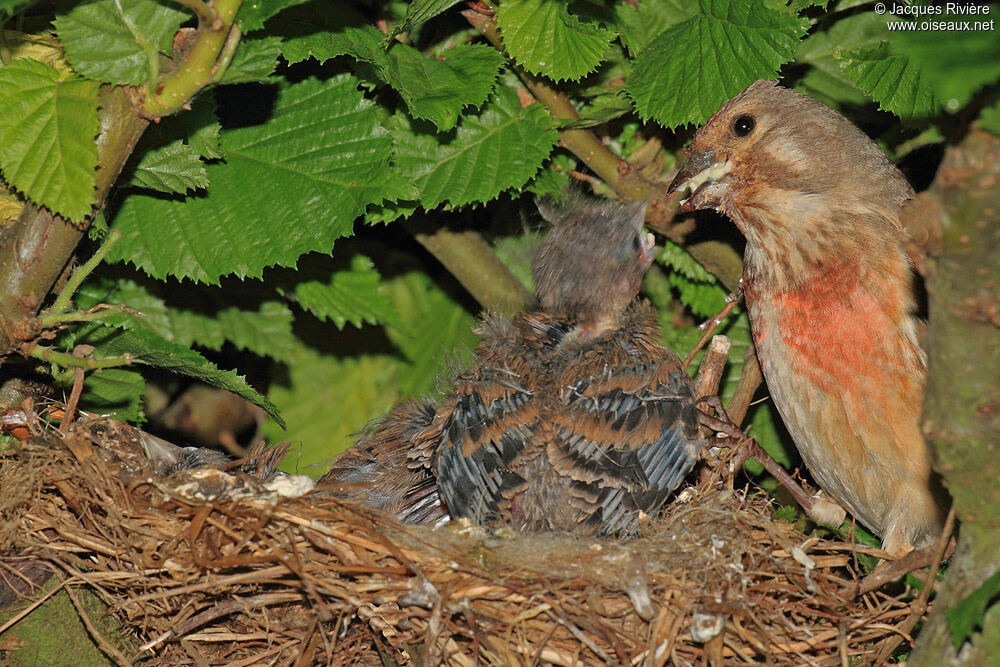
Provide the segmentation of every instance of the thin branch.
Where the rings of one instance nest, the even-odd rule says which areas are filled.
[[[110,250],[122,237],[121,231],[116,229],[111,231],[104,242],[87,262],[75,270],[56,299],[49,311],[53,315],[62,315],[69,309],[71,300],[75,293],[82,283],[96,268],[104,259]]]
[[[743,362],[741,368],[739,380],[726,408],[731,419],[738,427],[742,424],[757,388],[761,385],[763,378],[758,359],[753,345],[746,345]]]
[[[150,82],[145,86],[142,107],[145,114],[152,118],[157,118],[174,113],[188,104],[195,95],[213,82],[213,77],[219,70],[219,60],[228,51],[235,50],[235,44],[229,44],[232,37],[232,28],[242,0],[214,0],[212,7],[213,13],[207,20],[199,15],[199,23],[192,45],[183,58],[167,76],[159,80]],[[236,34],[236,44],[240,35]]]
[[[222,80],[231,63],[241,38],[242,33],[238,24],[233,24],[219,57],[214,67],[212,77],[212,82],[217,83]]]
[[[78,616],[85,626],[88,632],[98,645],[101,650],[106,655],[114,660],[118,664],[126,667],[132,664],[126,657],[101,634],[91,620],[83,606],[72,589],[72,586],[66,586],[65,591],[76,611]]]
[[[581,160],[620,196],[627,201],[645,200],[651,202],[647,211],[646,223],[650,228],[678,243],[683,242],[683,238],[689,226],[672,224],[679,205],[679,196],[666,197],[664,185],[647,179],[628,162],[617,155],[602,143],[599,137],[589,130],[568,128],[559,131],[560,144]],[[742,259],[729,245],[715,241],[707,241],[687,247],[690,253],[725,285],[731,287],[736,285],[742,273]],[[550,114],[557,120],[579,120],[579,115],[569,98],[556,90],[543,80],[515,66],[514,69],[534,98],[547,108]],[[495,17],[467,9],[461,13],[498,51],[505,54]]]
[[[71,354],[57,351],[48,347],[33,345],[25,355],[63,367],[82,368],[86,370],[93,370],[131,365],[135,360],[134,356],[127,353],[119,357],[112,357],[103,359],[85,358],[76,357]]]
[[[440,261],[484,308],[510,314],[525,309],[534,300],[531,294],[499,260],[491,247],[481,235],[474,231],[453,231],[441,228],[431,233],[419,232],[412,222],[405,225],[418,241]]]
[[[726,298],[726,304],[721,311],[698,327],[705,332],[683,362],[683,367],[687,368],[698,352],[702,349],[712,336],[717,327],[726,319],[742,298],[742,288],[737,286]]]

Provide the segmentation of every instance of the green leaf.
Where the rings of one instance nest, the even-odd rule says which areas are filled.
[[[198,95],[193,102],[191,109],[162,119],[159,124],[148,129],[144,135],[144,140],[148,137],[159,137],[163,139],[158,143],[164,145],[175,140],[180,140],[189,145],[196,154],[205,159],[217,159],[223,157],[220,142],[220,133],[221,129],[216,116],[216,103],[213,95]]]
[[[841,64],[846,75],[864,92],[876,101],[881,109],[892,112],[904,120],[923,118],[934,114],[938,106],[933,91],[927,84],[918,68],[911,64],[905,56],[894,55],[889,52],[888,44],[884,42],[875,48],[839,51],[834,55]]]
[[[237,20],[243,32],[249,32],[261,29],[267,19],[290,7],[308,2],[308,0],[243,0],[237,15]]]
[[[377,121],[377,109],[357,91],[357,80],[345,73],[322,82],[315,79],[278,86],[278,99],[266,123],[225,131],[221,139],[226,162],[205,166],[212,186],[207,194],[182,201],[138,194],[128,196],[112,223],[124,236],[108,255],[111,260],[128,261],[155,277],[175,276],[214,284],[225,274],[257,277],[270,265],[292,266],[303,253],[314,251],[329,252],[335,240],[351,232],[355,218],[363,213],[367,204],[381,201],[388,195],[414,191],[404,172],[394,177],[389,166],[391,139]]]
[[[801,83],[823,101],[832,104],[863,105],[872,97],[884,109],[894,112],[905,120],[931,115],[936,109],[933,91],[923,80],[920,70],[905,54],[896,52],[896,43],[905,36],[901,33],[890,33],[886,26],[886,16],[869,11],[851,15],[839,20],[826,30],[815,32],[801,42],[797,51],[797,60],[813,65]]]
[[[843,69],[840,62],[836,57],[837,50],[877,47],[886,33],[884,18],[871,11],[844,17],[831,25],[828,29],[814,32],[799,43],[796,54],[797,61],[813,65],[802,79],[802,85],[817,97],[830,105],[845,104],[856,106],[868,104],[868,98],[860,92],[855,83]]]
[[[372,59],[379,77],[399,92],[412,116],[429,120],[435,124],[439,131],[447,131],[455,126],[463,108],[481,106],[492,91],[504,62],[503,56],[491,47],[480,45],[460,45],[446,51],[440,58],[427,57],[408,45],[398,45],[384,58]]]
[[[288,430],[283,433],[271,423],[264,423],[263,434],[273,441],[283,440],[301,443],[297,457],[295,448],[284,460],[281,470],[318,476],[325,472],[327,464],[356,441],[356,435],[373,419],[387,412],[397,398],[395,387],[402,362],[389,355],[364,355],[342,359],[299,345],[290,359],[287,378],[270,385],[268,396],[288,420]]]
[[[504,63],[504,57],[491,47],[483,45],[458,45],[443,52],[440,57],[427,56],[409,45],[396,43],[387,51],[382,39],[382,33],[373,26],[345,24],[332,31],[321,44],[304,49],[300,45],[285,43],[284,52],[286,58],[303,59],[312,55],[322,60],[346,54],[372,65],[377,76],[400,94],[411,116],[432,121],[440,131],[446,131],[454,127],[463,108],[481,106],[494,88],[498,74]]]
[[[577,170],[578,164],[576,160],[565,153],[558,151],[552,154],[550,161],[541,169],[527,186],[527,190],[538,197],[550,197],[561,198],[566,195],[571,185],[571,178],[569,172]]]
[[[242,39],[232,60],[219,83],[230,84],[260,81],[269,77],[277,65],[277,59],[282,50],[282,43],[279,37],[268,37],[260,39]]]
[[[404,20],[396,25],[388,37],[390,39],[401,33],[411,31],[456,4],[460,0],[414,0],[408,5]]]
[[[369,24],[368,20],[355,10],[328,2],[314,0],[307,5],[291,9],[269,22],[268,33],[282,36],[283,41],[282,55],[291,65],[310,58],[314,58],[321,62],[351,52],[351,48],[378,49],[385,35]]]
[[[410,363],[401,369],[397,385],[403,396],[409,397],[430,392],[446,372],[448,358],[452,359],[453,364],[465,366],[472,360],[471,350],[479,342],[472,330],[476,320],[422,273],[411,272],[385,283],[385,287],[393,302],[402,327],[387,329],[387,334]]]
[[[981,627],[986,611],[995,601],[1000,592],[1000,572],[996,572],[991,576],[974,592],[947,611],[948,626],[952,636],[954,649],[957,653],[961,647],[973,634],[977,628]]]
[[[558,129],[582,129],[604,124],[611,120],[618,118],[632,111],[632,103],[622,91],[616,91],[615,93],[603,94],[592,99],[590,104],[580,110],[579,118],[575,120],[558,120]]]
[[[120,368],[110,368],[89,373],[86,377],[80,400],[81,407],[89,411],[101,414],[113,414],[117,419],[133,424],[138,424],[144,422],[144,414],[142,409],[145,380],[139,372]]]
[[[548,127],[550,117],[540,104],[534,103],[523,108],[513,88],[502,86],[480,112],[465,116],[456,130],[446,134],[429,133],[397,116],[393,126],[396,145],[395,171],[409,178],[421,195],[419,204],[429,210],[445,202],[452,207],[491,200],[507,189],[520,187],[536,174],[558,139],[557,131]]]
[[[793,11],[797,13],[812,7],[819,7],[825,10],[831,0],[792,0],[788,7]]]
[[[633,56],[638,53],[665,29],[694,17],[699,11],[698,0],[652,0],[632,4],[625,2],[615,3],[614,10],[621,42]]]
[[[67,79],[52,67],[33,60],[18,59],[0,68],[0,168],[6,181],[24,193],[32,200],[73,221],[81,221],[90,213],[94,198],[97,158],[95,139],[98,132],[98,82],[79,79]]]
[[[158,52],[170,53],[172,49],[172,38],[183,21],[190,19],[191,15],[166,3],[149,0],[91,0],[73,5],[67,12],[57,15],[54,24],[57,34],[65,49],[66,57],[77,72],[93,79],[119,85],[138,85],[152,79],[151,63],[155,64]]]
[[[796,44],[809,26],[809,22],[794,15],[769,9],[760,2],[743,2],[736,0],[699,0],[699,14],[668,29],[655,38],[639,55],[626,87],[642,119],[652,118],[668,127],[703,122],[725,102],[758,78],[774,78],[779,67],[792,59]]]
[[[294,317],[288,306],[282,303],[268,301],[261,304],[257,311],[231,307],[219,311],[215,319],[219,332],[218,337],[228,341],[238,348],[251,351],[262,356],[269,356],[279,360],[286,360],[292,352],[295,338],[292,328]],[[200,338],[193,341],[198,344],[215,349],[220,349],[222,345],[210,346]]]
[[[602,60],[610,43],[616,36],[614,32],[580,20],[568,12],[566,4],[558,0],[506,0],[497,9],[497,20],[505,49],[520,65],[533,74],[543,75],[555,81],[567,79],[575,80],[595,70]]]
[[[705,283],[717,283],[715,276],[707,271],[688,251],[681,246],[669,240],[665,240],[663,249],[656,259],[657,263],[668,266],[688,279]]]
[[[84,309],[91,308],[100,303],[115,305],[122,304],[142,314],[137,317],[127,313],[116,314],[106,318],[104,322],[121,328],[146,330],[173,343],[186,347],[195,345],[214,350],[220,350],[226,342],[259,355],[285,360],[291,352],[296,340],[292,330],[293,315],[287,305],[274,301],[265,301],[255,310],[225,305],[232,296],[211,293],[205,288],[199,288],[198,298],[193,300],[190,288],[185,292],[186,302],[197,301],[201,310],[197,311],[181,306],[168,304],[163,295],[170,292],[159,284],[146,286],[129,279],[112,280],[102,279],[86,283],[77,294],[77,307]]]
[[[95,358],[113,358],[131,354],[136,363],[165,369],[203,381],[210,385],[227,390],[260,406],[283,427],[284,423],[275,405],[251,387],[242,376],[233,371],[221,370],[198,352],[169,341],[150,331],[141,329],[127,330],[107,326],[107,320],[82,327],[76,336],[77,340],[95,346]]]
[[[321,319],[333,321],[340,330],[349,322],[359,328],[363,323],[378,324],[385,323],[399,325],[393,306],[381,283],[381,279],[371,260],[362,255],[353,255],[350,269],[333,272],[326,280],[304,280],[296,284],[292,293],[300,305]]]
[[[672,273],[669,277],[670,284],[677,289],[681,302],[686,306],[697,316],[705,318],[712,317],[722,310],[725,305],[726,291],[714,281],[714,276],[712,282],[704,282],[691,279],[680,273]]]
[[[130,184],[162,192],[184,194],[192,190],[207,188],[210,183],[203,162],[189,145],[177,141],[160,148],[147,151],[142,156],[136,167]]]
[[[996,82],[1000,77],[1000,59],[997,54],[1000,43],[995,30],[893,32],[889,42],[892,53],[908,58],[910,64],[919,70],[922,82],[934,92],[934,96],[948,112],[954,113],[969,103],[975,93],[985,86]],[[981,20],[984,16],[949,16],[943,20],[962,18]],[[993,4],[991,18],[1000,8]]]

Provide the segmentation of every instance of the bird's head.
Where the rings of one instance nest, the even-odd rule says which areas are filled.
[[[732,218],[748,240],[748,260],[756,253],[762,261],[786,260],[794,264],[816,264],[830,248],[851,252],[852,247],[862,251],[864,244],[897,237],[901,232],[898,215],[902,203],[913,193],[908,183],[881,149],[840,113],[803,94],[779,86],[770,81],[757,81],[722,107],[696,134],[688,150],[688,157],[668,191],[688,191],[681,210],[715,209]]]
[[[623,206],[613,202],[588,199],[580,195],[572,195],[567,204],[559,205],[539,201],[539,210],[552,227],[536,254],[532,267],[538,300],[544,310],[565,313],[584,319],[596,319],[621,313],[637,295],[643,277],[658,252],[653,244],[653,236],[643,231],[643,222],[647,206],[645,202]]]

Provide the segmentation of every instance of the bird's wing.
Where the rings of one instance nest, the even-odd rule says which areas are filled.
[[[627,534],[635,532],[640,510],[649,513],[658,509],[696,462],[700,445],[692,385],[676,356],[647,337],[625,327],[568,368],[561,381],[565,408],[554,416],[554,437],[547,451],[553,467],[574,480],[575,503],[604,534]]]
[[[478,522],[489,522],[498,516],[504,493],[522,484],[524,480],[510,469],[511,464],[521,453],[531,438],[539,410],[531,392],[518,372],[493,364],[481,364],[459,375],[449,402],[439,413],[434,426],[439,429],[439,443],[437,449],[437,468],[440,490],[453,517],[465,517]]]

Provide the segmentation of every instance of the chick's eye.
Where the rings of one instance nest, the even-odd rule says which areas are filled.
[[[638,235],[632,238],[632,250],[638,252],[641,246],[641,241]]]
[[[755,128],[756,122],[753,116],[748,114],[744,114],[736,118],[733,122],[732,127],[734,134],[738,137],[745,137],[750,135]]]

